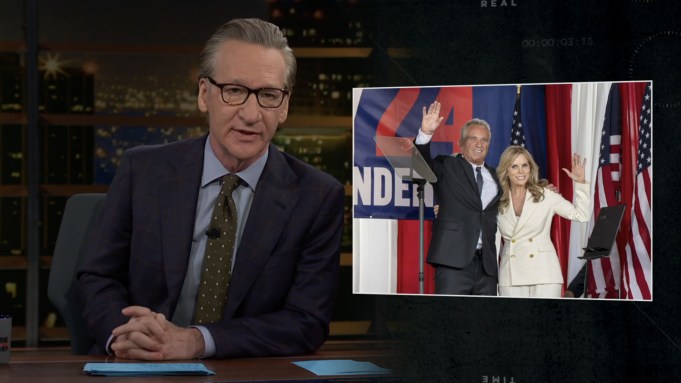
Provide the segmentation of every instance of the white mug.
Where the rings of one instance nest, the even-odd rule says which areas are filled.
[[[0,364],[7,363],[9,362],[10,356],[12,324],[12,318],[10,315],[6,315],[0,314]]]

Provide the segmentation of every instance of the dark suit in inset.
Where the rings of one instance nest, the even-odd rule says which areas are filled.
[[[457,269],[464,269],[473,262],[479,237],[482,229],[482,262],[486,273],[495,280],[498,274],[496,245],[495,244],[496,222],[498,201],[501,195],[495,170],[485,164],[497,184],[497,194],[487,206],[483,208],[471,164],[460,154],[455,156],[441,155],[432,160],[430,153],[430,143],[416,146],[433,170],[439,181],[433,184],[435,193],[438,198],[439,210],[437,218],[434,222],[427,261],[436,267],[441,266]],[[436,293],[441,294],[448,294],[460,289],[460,281],[453,280],[441,281],[436,280]],[[496,289],[488,293],[496,296]]]
[[[337,289],[344,203],[344,188],[330,176],[278,150],[270,143],[268,159],[258,183],[236,257],[222,321],[206,325],[214,338],[217,358],[297,354],[315,351],[327,337]],[[79,287],[85,308],[84,317],[97,344],[92,353],[104,353],[104,347],[114,328],[129,321],[120,311],[126,306],[141,305],[172,319],[187,270],[203,165],[205,137],[159,146],[144,146],[129,150],[123,156],[112,184],[86,261],[79,273]]]

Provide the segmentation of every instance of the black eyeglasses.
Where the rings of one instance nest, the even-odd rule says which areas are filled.
[[[278,108],[283,102],[285,96],[289,94],[289,91],[285,89],[271,88],[267,88],[251,89],[241,85],[230,83],[221,84],[209,77],[206,77],[210,83],[221,89],[221,96],[224,103],[234,106],[244,104],[247,100],[251,93],[255,94],[258,103],[261,107],[268,108]]]

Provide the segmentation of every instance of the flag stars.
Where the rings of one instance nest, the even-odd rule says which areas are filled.
[[[525,139],[522,120],[521,114],[521,110],[520,93],[518,93],[516,97],[515,102],[512,121],[511,131],[511,135],[509,141],[509,145],[518,145],[524,147],[525,145]]]
[[[650,219],[650,198],[649,193],[652,174],[646,174],[650,165],[652,143],[650,138],[651,134],[651,83],[639,85],[647,87],[642,98],[642,105],[639,109],[638,139],[634,139],[636,132],[632,132],[627,129],[625,134],[629,133],[632,140],[631,144],[637,152],[632,157],[630,161],[619,163],[599,164],[599,175],[596,182],[595,207],[611,206],[618,203],[625,192],[633,194],[633,201],[626,208],[631,210],[631,235],[627,240],[626,249],[627,257],[622,257],[621,274],[634,275],[638,277],[639,273],[636,259],[649,261],[651,242],[638,234],[653,234],[648,231],[647,223]],[[625,299],[650,299],[649,282],[636,278],[629,280],[622,280],[619,291]],[[601,147],[601,157],[606,153],[611,151],[625,158],[629,155],[630,148],[625,148],[621,145],[628,141],[605,141],[605,148]],[[620,124],[604,124],[602,133],[605,139],[614,132],[608,128],[619,129]],[[597,270],[592,276],[609,287],[609,276]],[[620,171],[615,179],[615,172],[610,171],[611,179],[606,179],[605,175],[607,170],[612,170],[615,164]],[[626,183],[633,186],[633,190],[622,187]],[[597,296],[596,292],[592,290],[587,296]],[[630,173],[636,173],[634,180],[629,179]],[[605,157],[606,163],[616,159]],[[627,127],[628,123],[623,120],[622,125]],[[610,193],[614,189],[620,192]],[[644,217],[646,209],[648,215]],[[607,294],[611,291],[608,287]]]

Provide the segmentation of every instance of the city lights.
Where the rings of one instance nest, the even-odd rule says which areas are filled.
[[[52,78],[56,79],[58,75],[67,75],[63,68],[67,62],[60,60],[60,55],[47,52],[44,57],[39,59],[39,70],[45,72],[44,77],[45,79]]]

